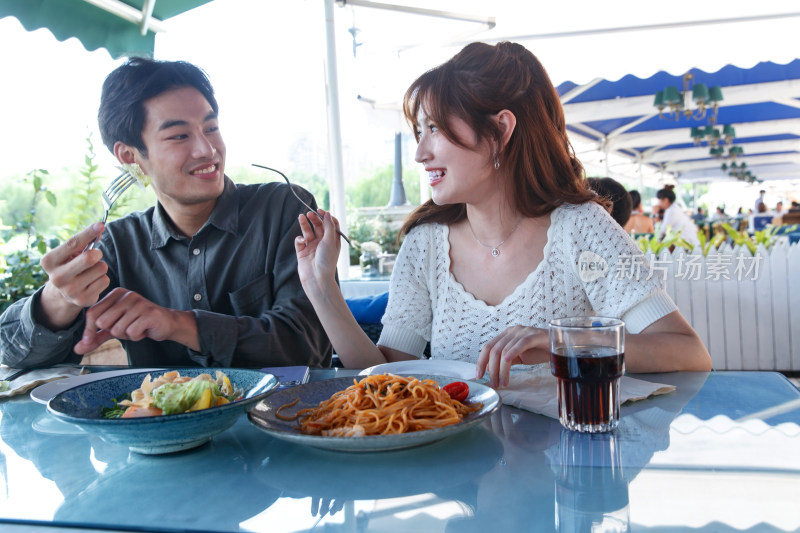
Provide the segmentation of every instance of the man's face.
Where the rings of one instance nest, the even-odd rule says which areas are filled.
[[[204,96],[194,88],[180,88],[167,91],[144,102],[146,117],[142,138],[147,151],[146,157],[136,150],[136,161],[150,178],[157,197],[168,213],[174,213],[174,209],[194,208],[204,206],[213,207],[224,188],[224,168],[226,148],[219,130],[217,116]]]

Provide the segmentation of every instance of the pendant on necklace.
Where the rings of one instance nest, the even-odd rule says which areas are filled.
[[[495,247],[491,249],[491,255],[494,257],[498,257],[500,254],[499,248]]]

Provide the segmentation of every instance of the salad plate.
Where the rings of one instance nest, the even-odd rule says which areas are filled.
[[[460,423],[433,429],[390,435],[379,435],[355,437],[331,437],[302,434],[298,428],[296,421],[285,421],[276,417],[276,411],[283,406],[299,398],[299,401],[286,414],[294,413],[301,409],[317,407],[319,403],[330,398],[333,394],[354,384],[353,376],[312,382],[279,391],[256,404],[248,413],[249,420],[256,426],[275,438],[287,441],[330,450],[352,452],[374,452],[403,449],[438,441],[467,430],[480,424],[495,412],[500,406],[500,397],[494,389],[485,385],[469,381],[469,393],[465,403],[483,403],[482,409],[466,415]],[[432,379],[442,387],[459,379],[436,375],[414,374],[419,380]]]
[[[415,360],[400,361],[381,364],[362,370],[359,375],[364,376],[387,373],[396,374],[413,374],[417,373],[457,378],[464,380],[472,380],[476,379],[476,364],[462,361],[427,359],[417,359]]]
[[[47,411],[58,419],[78,426],[86,432],[98,435],[107,442],[129,447],[132,451],[144,454],[163,454],[194,448],[208,441],[215,435],[229,428],[252,405],[264,399],[278,388],[278,380],[274,375],[255,370],[226,368],[222,369],[234,386],[243,391],[243,398],[227,404],[191,412],[168,415],[133,418],[104,418],[100,410],[114,406],[114,400],[140,387],[144,378],[149,374],[154,378],[168,371],[142,372],[119,375],[82,384],[59,393],[47,403]],[[215,369],[203,368],[182,368],[178,370],[182,376],[194,377],[203,373],[213,373]]]

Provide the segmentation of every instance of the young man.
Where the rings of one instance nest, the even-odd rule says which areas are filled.
[[[332,348],[299,281],[293,239],[301,233],[296,218],[304,209],[285,184],[236,185],[224,175],[226,149],[218,126],[218,108],[209,79],[198,67],[187,63],[133,58],[112,72],[104,83],[98,119],[103,141],[122,164],[138,164],[151,181],[158,205],[104,225],[95,223],[43,257],[42,265],[50,280],[31,297],[15,303],[0,318],[1,362],[21,368],[80,360],[81,356],[114,336],[122,342],[132,366],[189,366],[258,367],[301,364],[329,366]],[[96,249],[84,251],[85,247],[100,235]]]

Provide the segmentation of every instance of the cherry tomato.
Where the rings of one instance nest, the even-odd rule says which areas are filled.
[[[452,399],[457,401],[462,402],[466,399],[469,393],[469,388],[466,382],[457,381],[444,386],[443,390],[449,394]]]

